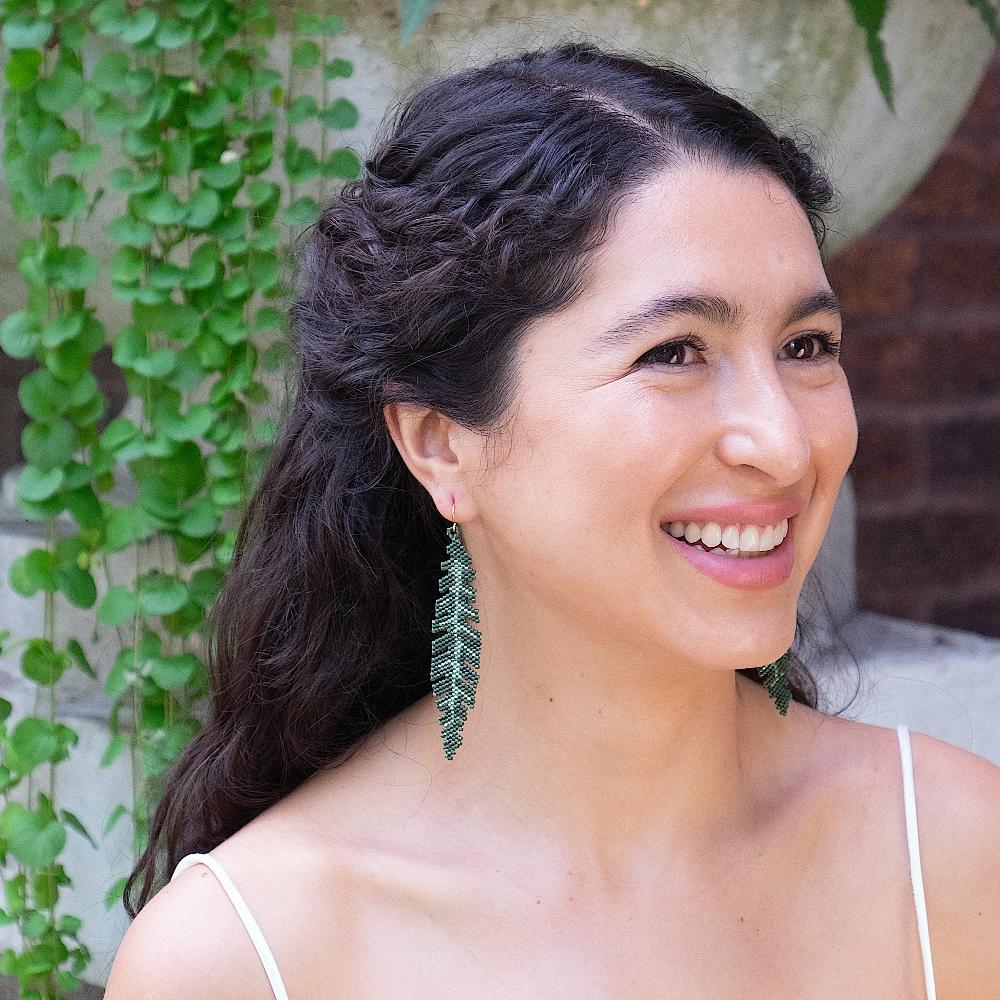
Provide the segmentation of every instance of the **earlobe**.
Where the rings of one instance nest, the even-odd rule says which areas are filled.
[[[435,411],[423,406],[395,403],[383,407],[387,426],[398,453],[410,472],[431,497],[442,516],[447,518],[455,492],[448,485],[459,481],[459,460],[451,446],[447,419]]]

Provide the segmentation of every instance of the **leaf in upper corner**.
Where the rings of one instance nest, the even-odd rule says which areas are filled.
[[[401,25],[400,32],[400,44],[405,45],[423,22],[436,4],[436,0],[399,0],[400,4]]]
[[[865,33],[867,47],[874,75],[885,100],[890,109],[894,111],[893,85],[891,71],[885,52],[884,43],[879,34],[883,27],[888,4],[888,0],[848,0],[855,21]]]

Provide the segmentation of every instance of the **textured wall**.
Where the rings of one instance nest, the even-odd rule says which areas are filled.
[[[830,262],[829,277],[845,305],[844,358],[859,415],[860,441],[853,472],[857,506],[858,599],[861,608],[1000,636],[1000,54],[996,54],[965,117],[934,164],[910,195],[886,218]]]

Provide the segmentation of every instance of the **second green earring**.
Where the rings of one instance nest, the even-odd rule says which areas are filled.
[[[791,651],[789,650],[773,663],[757,668],[759,676],[781,715],[786,715],[791,698],[787,665],[791,658]]]

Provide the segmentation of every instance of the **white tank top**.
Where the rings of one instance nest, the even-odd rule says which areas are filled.
[[[907,725],[899,724],[897,728],[901,759],[906,830],[912,890],[916,909],[919,939],[923,961],[926,1000],[937,1000],[933,971],[924,890],[920,860],[910,735]],[[255,919],[239,891],[217,859],[209,853],[191,853],[182,858],[175,867],[171,881],[189,867],[197,863],[205,864],[215,875],[229,897],[259,956],[276,1000],[288,1000],[288,995],[273,955]]]

